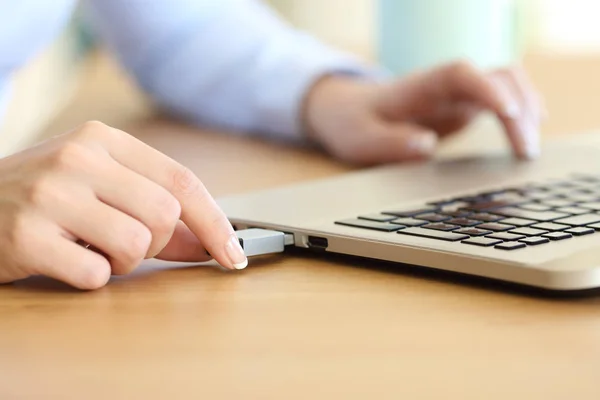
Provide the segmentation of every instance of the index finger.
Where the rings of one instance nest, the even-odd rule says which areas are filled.
[[[521,121],[523,117],[519,102],[514,99],[507,87],[497,84],[485,74],[466,62],[458,62],[443,66],[428,72],[420,73],[401,81],[391,87],[384,101],[388,113],[397,110],[404,110],[405,115],[428,113],[430,109],[435,109],[439,104],[452,103],[470,103],[492,112],[497,116],[503,127],[514,150],[519,157],[527,157],[527,144]]]
[[[247,259],[230,222],[206,188],[193,172],[169,157],[125,132],[102,125],[105,134],[91,134],[94,140],[98,141],[116,161],[137,173],[153,181],[167,190],[177,199],[181,206],[181,219],[198,238],[207,251],[223,266],[232,269],[244,269],[247,265]]]
[[[459,63],[446,68],[437,80],[433,80],[432,85],[442,91],[442,95],[446,96],[451,100],[456,100],[473,102],[494,113],[500,121],[517,156],[521,158],[532,158],[535,152],[528,140],[529,132],[525,131],[527,114],[521,107],[520,103],[506,84],[491,77],[467,63]]]

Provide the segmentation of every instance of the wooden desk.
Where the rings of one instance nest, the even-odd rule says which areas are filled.
[[[33,279],[0,288],[0,399],[294,399],[435,398],[464,399],[597,399],[600,395],[600,297],[555,300],[401,267],[397,271],[384,264],[337,257],[324,258],[295,253],[253,260],[247,271],[229,274],[211,266],[180,266],[151,261],[131,276],[115,279],[104,290],[82,293],[45,279]],[[110,85],[96,84],[48,131],[48,135],[93,116],[121,126],[194,169],[217,196],[345,172],[350,168],[311,152],[205,132],[162,120],[148,120],[146,107],[131,107],[130,95],[116,96]]]

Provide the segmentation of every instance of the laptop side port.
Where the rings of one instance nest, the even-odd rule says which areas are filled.
[[[328,240],[327,238],[312,236],[308,236],[307,242],[309,247],[310,248],[322,250],[326,250],[328,246]]]

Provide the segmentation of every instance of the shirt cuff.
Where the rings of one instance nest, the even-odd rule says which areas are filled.
[[[310,90],[318,80],[327,75],[343,75],[363,79],[378,81],[387,79],[391,77],[390,73],[378,67],[370,65],[349,54],[331,48],[312,37],[303,33],[296,33],[299,37],[287,43],[294,43],[292,52],[272,52],[278,55],[279,59],[277,68],[271,68],[267,78],[270,82],[262,86],[265,90],[260,91],[257,95],[255,114],[258,130],[270,137],[293,141],[302,141],[304,137],[302,114],[305,100]],[[289,56],[281,56],[287,53]]]

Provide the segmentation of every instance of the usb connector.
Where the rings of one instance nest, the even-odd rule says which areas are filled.
[[[246,256],[249,257],[269,254],[280,253],[284,251],[285,246],[294,244],[294,238],[292,234],[287,234],[283,232],[256,228],[251,229],[235,231],[240,243],[240,244]]]

